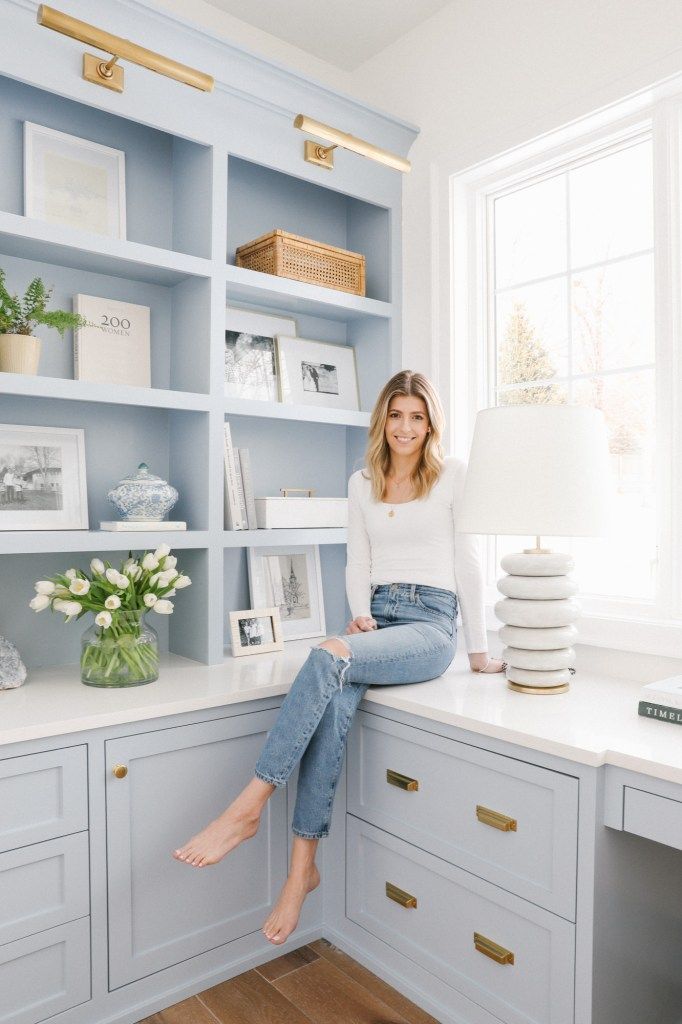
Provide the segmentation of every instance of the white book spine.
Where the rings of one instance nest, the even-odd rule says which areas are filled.
[[[640,700],[644,700],[654,704],[657,704],[682,710],[682,696],[667,690],[660,690],[643,688],[640,694]]]
[[[230,425],[225,421],[224,430],[225,489],[225,496],[226,528],[230,530],[238,530],[242,529],[238,498],[234,452],[232,443]]]
[[[245,495],[242,472],[240,454],[240,449],[235,449],[235,465],[237,477],[237,486],[239,506],[242,529],[248,530],[248,520]]]
[[[250,529],[257,529],[257,518],[253,487],[249,448],[238,448],[245,498],[248,527]]]

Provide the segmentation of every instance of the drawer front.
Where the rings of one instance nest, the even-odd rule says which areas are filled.
[[[575,919],[577,852],[578,783],[577,779],[360,711],[348,739],[348,811],[420,847],[571,920]]]
[[[349,918],[509,1024],[573,1024],[574,952],[574,925],[512,895],[353,816],[347,814],[347,911]]]
[[[0,947],[0,1024],[34,1024],[90,999],[90,938],[89,918],[84,918]]]
[[[625,785],[624,789],[623,818],[623,830],[682,851],[682,802],[636,789]]]
[[[87,770],[86,747],[82,746],[0,760],[0,853],[13,849],[86,829],[88,825],[87,796]]]
[[[89,913],[88,833],[83,832],[15,850],[0,855],[0,945],[22,938],[84,916]]]

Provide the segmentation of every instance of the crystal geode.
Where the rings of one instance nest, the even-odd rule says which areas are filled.
[[[4,637],[0,636],[0,689],[6,689],[15,688],[23,684],[27,675],[27,670],[21,659],[16,645]]]

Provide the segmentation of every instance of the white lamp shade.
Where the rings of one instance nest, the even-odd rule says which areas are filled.
[[[478,413],[471,450],[462,507],[457,518],[457,530],[465,533],[552,536],[594,536],[607,532],[612,507],[613,489],[604,416],[600,410],[581,406],[528,406],[488,408]]]

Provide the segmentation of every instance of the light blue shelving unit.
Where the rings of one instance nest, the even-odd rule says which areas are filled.
[[[416,130],[221,43],[207,49],[206,37],[187,31],[184,59],[217,75],[216,91],[207,96],[139,69],[127,69],[128,85],[120,96],[84,83],[73,68],[81,44],[43,30],[31,31],[32,62],[19,62],[8,39],[0,42],[0,140],[4,169],[0,181],[0,265],[6,270],[10,289],[19,291],[36,274],[54,287],[54,304],[67,310],[78,291],[151,306],[152,388],[106,386],[73,380],[72,338],[45,332],[39,377],[0,374],[0,422],[85,428],[89,530],[0,532],[0,631],[16,641],[29,667],[77,663],[83,622],[65,627],[59,615],[35,617],[27,606],[35,580],[72,565],[86,566],[95,554],[113,559],[166,542],[179,550],[180,566],[193,578],[193,587],[178,597],[173,617],[155,620],[164,648],[202,663],[217,664],[225,659],[229,609],[250,607],[246,550],[249,546],[320,544],[327,632],[341,630],[347,618],[344,578],[346,532],[342,529],[225,531],[223,519],[223,424],[229,420],[235,445],[250,448],[255,495],[278,494],[281,487],[314,487],[319,495],[345,496],[348,476],[361,463],[371,407],[381,385],[400,365],[400,174],[339,149],[333,174],[303,162],[303,136],[292,125],[300,109],[405,154]],[[223,391],[225,308],[229,306],[287,315],[296,319],[298,336],[354,346],[359,377],[360,412],[231,399]],[[23,216],[23,122],[27,120],[126,151],[127,240],[116,240]],[[276,227],[366,254],[368,295],[361,297],[235,267],[235,248]],[[172,515],[189,523],[184,533],[111,534],[97,530],[100,520],[113,518],[106,491],[142,461],[178,488],[181,498]],[[99,20],[116,32],[116,16],[129,20],[123,5],[75,0],[68,12],[87,21]],[[169,23],[140,2],[140,30],[153,23],[160,49]]]

